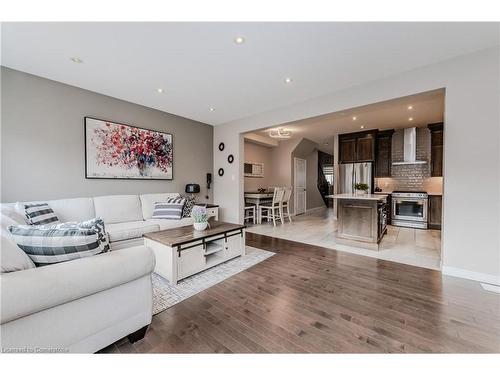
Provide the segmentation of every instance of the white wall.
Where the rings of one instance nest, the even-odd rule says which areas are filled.
[[[499,82],[499,48],[481,51],[338,92],[312,100],[215,127],[214,134],[214,170],[225,163],[226,173],[223,178],[215,178],[214,201],[223,206],[221,219],[241,223],[243,202],[243,183],[241,168],[243,149],[240,133],[319,115],[435,89],[446,87],[445,110],[444,198],[443,239],[443,272],[491,281],[498,281],[500,277],[499,228],[500,195],[499,182],[500,165],[499,160]],[[235,157],[235,163],[228,167],[222,154],[216,148],[220,141],[224,141]]]
[[[264,177],[244,177],[244,190],[247,192],[254,192],[261,188],[267,188],[273,186],[273,164],[271,155],[272,149],[268,147],[245,141],[244,144],[244,152],[245,162],[256,162],[264,164]]]

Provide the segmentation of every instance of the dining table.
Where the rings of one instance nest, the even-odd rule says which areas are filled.
[[[244,195],[245,202],[245,206],[248,204],[255,205],[257,223],[261,224],[261,220],[259,206],[264,203],[267,203],[272,202],[273,197],[274,193],[272,192],[245,192]]]

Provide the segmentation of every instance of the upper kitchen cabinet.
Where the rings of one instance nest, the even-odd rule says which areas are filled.
[[[374,131],[369,131],[339,135],[339,163],[366,162],[375,161],[375,142],[377,131]]]
[[[339,162],[342,163],[346,163],[355,162],[356,160],[356,139],[354,138],[341,138],[341,136],[339,136]]]
[[[438,123],[428,124],[428,127],[431,133],[431,177],[443,177],[443,122]]]
[[[389,130],[379,131],[376,136],[376,146],[375,169],[375,177],[391,177],[392,155],[392,136],[394,132],[394,128]]]

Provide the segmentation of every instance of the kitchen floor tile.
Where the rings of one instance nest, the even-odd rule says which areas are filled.
[[[376,258],[398,262],[431,269],[440,269],[441,230],[425,230],[391,226],[387,226],[387,233],[381,241],[380,250],[375,251],[336,243],[337,221],[331,208],[325,208],[312,211],[306,214],[293,217],[291,223],[287,221],[283,224],[279,223],[274,227],[272,223],[265,223],[258,225],[248,224],[247,231],[270,236],[338,250]]]

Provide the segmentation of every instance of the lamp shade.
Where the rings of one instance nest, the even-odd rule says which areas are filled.
[[[200,191],[200,185],[198,184],[187,184],[185,187],[185,192],[188,193],[199,193]]]

